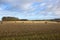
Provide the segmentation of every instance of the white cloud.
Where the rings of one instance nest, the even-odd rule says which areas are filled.
[[[45,6],[47,4],[45,3],[41,3],[40,6]]]
[[[56,14],[60,16],[60,11],[55,11]]]
[[[54,6],[52,5],[47,5],[47,8],[52,8]]]
[[[22,5],[22,7],[27,9],[31,4],[32,3],[36,2],[40,2],[42,0],[2,0],[2,2],[10,3],[12,6],[17,7],[21,7]]]
[[[39,7],[35,7],[35,8],[31,5],[36,2],[40,2],[42,3],[38,5],[42,7],[46,7],[46,9],[42,12],[41,10],[40,13],[46,14],[46,12],[53,12],[57,17],[59,15],[60,17],[60,0],[3,0],[3,2],[9,3],[14,7],[16,7],[25,11],[23,13],[25,12],[26,14],[28,12],[37,11],[36,9],[39,9]],[[0,10],[2,10],[1,7]],[[39,12],[40,11],[38,11],[38,12]],[[32,14],[31,13],[31,15],[32,15]]]
[[[3,10],[3,8],[0,8],[0,10]]]
[[[27,10],[31,7],[32,3],[28,3],[21,5],[22,9]]]

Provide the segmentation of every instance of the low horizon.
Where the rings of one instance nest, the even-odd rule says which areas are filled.
[[[60,19],[60,18],[53,18],[49,19],[25,19],[27,20],[49,20]],[[22,18],[15,17],[9,16],[5,16],[1,18],[0,22],[1,20],[2,22],[2,18],[6,18],[4,17],[8,18],[7,17],[11,18],[15,18],[22,19]],[[23,19],[23,20],[24,20],[24,19]]]

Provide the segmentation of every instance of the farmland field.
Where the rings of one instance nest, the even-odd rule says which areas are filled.
[[[0,23],[0,40],[60,40],[60,23],[54,22],[49,22],[46,24],[43,22],[36,22],[32,21],[34,22],[30,22],[26,21],[28,22],[14,22],[16,23],[12,22],[6,22]]]

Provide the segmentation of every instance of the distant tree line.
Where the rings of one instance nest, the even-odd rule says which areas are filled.
[[[45,21],[51,21],[60,22],[60,18],[54,18],[56,19],[51,19]]]
[[[2,17],[2,21],[27,21],[27,19],[21,19],[14,17]]]
[[[30,21],[27,19],[20,19],[20,21]]]
[[[52,21],[60,22],[60,18],[55,18],[57,19],[53,19]]]
[[[27,19],[21,19],[14,17],[2,17],[2,21],[30,21]],[[48,19],[44,20],[29,20],[32,21],[53,21],[60,22],[60,18],[55,18],[57,19],[50,19],[46,20]]]
[[[3,16],[2,21],[18,21],[21,20],[15,17],[4,17]]]

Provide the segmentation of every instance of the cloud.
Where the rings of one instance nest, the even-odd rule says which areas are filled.
[[[58,17],[59,16],[60,18],[60,0],[0,0],[0,4],[4,4],[4,8],[3,5],[1,8],[0,6],[0,10],[15,11],[17,11],[15,12],[19,11],[21,15],[22,13],[25,17],[26,15],[30,17],[31,16],[32,16],[36,17],[34,16],[40,17],[41,15],[44,16],[48,16],[50,19],[51,15],[52,17],[55,16],[53,17],[57,16]],[[6,4],[6,5],[5,6],[5,4]],[[40,16],[39,16],[39,15],[40,15]]]
[[[0,10],[3,10],[3,8],[0,8]]]

